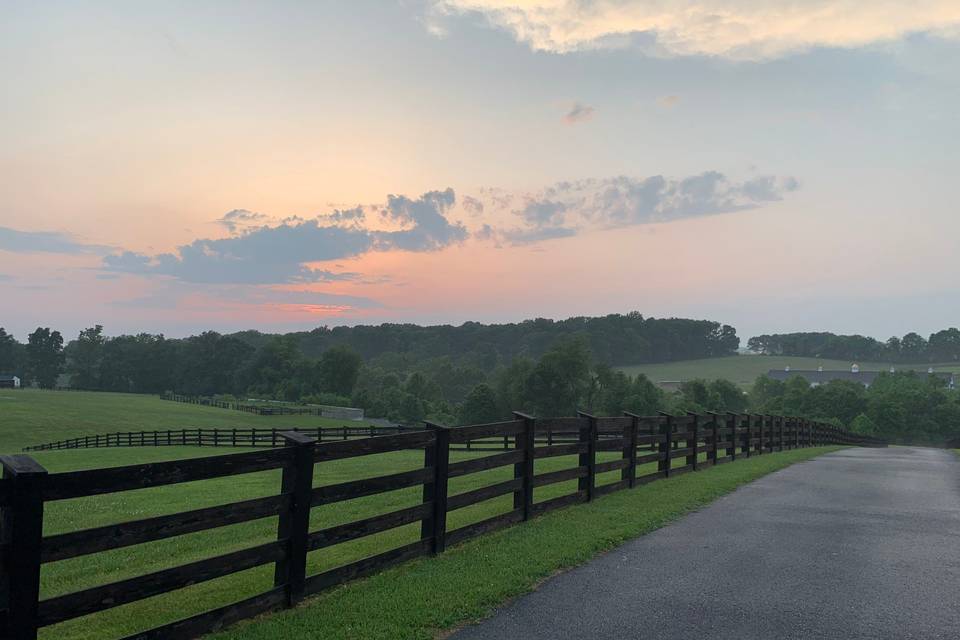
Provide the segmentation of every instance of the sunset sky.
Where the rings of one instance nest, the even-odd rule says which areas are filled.
[[[828,330],[886,337],[956,326],[960,317],[960,205],[960,1],[833,0],[693,0],[646,2],[619,0],[353,0],[346,2],[7,2],[0,4],[0,323],[22,340],[36,325],[58,327],[68,339],[97,322],[110,334],[147,331],[180,336],[206,329],[284,331],[322,325],[392,322],[453,323],[629,312],[714,319],[736,326],[741,337],[776,331]]]

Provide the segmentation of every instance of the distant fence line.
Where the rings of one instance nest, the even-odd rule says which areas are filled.
[[[180,403],[201,405],[233,410],[265,416],[278,415],[308,415],[341,420],[363,420],[365,411],[361,408],[326,406],[305,407],[301,406],[292,407],[284,406],[270,406],[223,401],[201,396],[193,396],[170,393],[160,394],[160,399]]]
[[[832,444],[886,446],[881,441],[808,420],[781,416],[717,415],[593,417],[585,414],[567,418],[540,419],[520,414],[507,422],[450,428],[429,424],[424,429],[344,441],[320,442],[303,432],[283,432],[283,447],[208,457],[110,468],[50,473],[28,455],[1,456],[4,475],[0,482],[4,559],[0,567],[0,584],[4,584],[6,610],[0,612],[0,638],[36,640],[38,629],[264,565],[274,565],[274,586],[260,594],[129,636],[123,640],[186,640],[217,630],[236,621],[297,604],[303,597],[417,557],[444,552],[446,547],[559,508],[664,478],[775,451]],[[278,515],[277,540],[170,568],[43,599],[39,596],[41,566],[49,563]],[[121,523],[43,535],[44,503],[273,470],[283,469],[275,495]],[[308,576],[306,554],[413,523],[421,526],[417,541]],[[311,531],[311,508],[409,487],[422,487],[422,499],[413,506]],[[417,468],[314,487],[315,466],[360,456],[422,450],[422,463]],[[504,495],[513,495],[512,508],[501,514],[451,530],[447,529],[447,513]],[[451,495],[448,480],[501,467],[512,468],[512,478]],[[505,437],[511,445],[510,450],[451,461],[451,447]],[[576,466],[537,474],[534,461],[563,456],[576,459]],[[576,481],[576,491],[537,501],[539,488],[565,481]],[[549,432],[577,434],[574,442],[537,446]],[[615,459],[598,460],[599,452],[615,455]]]
[[[300,428],[188,428],[161,430],[125,431],[86,435],[68,439],[23,447],[23,451],[40,451],[97,448],[159,446],[244,447],[272,447],[285,446],[285,433],[294,432],[313,438],[318,442],[352,440],[387,435],[392,435],[425,430],[422,426],[395,425],[388,427],[362,427],[352,426]],[[513,447],[512,440],[508,435],[467,441],[454,449],[481,451],[506,450]],[[536,444],[550,445],[576,442],[579,436],[578,431],[547,429],[536,435]],[[607,434],[600,434],[601,439],[607,438]]]

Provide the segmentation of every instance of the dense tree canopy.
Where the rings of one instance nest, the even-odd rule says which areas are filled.
[[[770,355],[873,361],[884,361],[910,363],[937,362],[948,362],[960,360],[960,329],[950,328],[931,334],[927,340],[913,331],[900,338],[893,336],[885,342],[860,335],[839,335],[827,332],[810,332],[761,335],[748,339],[748,348],[755,352]]]

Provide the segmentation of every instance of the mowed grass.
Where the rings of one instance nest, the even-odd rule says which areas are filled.
[[[526,590],[552,571],[578,563],[619,541],[648,531],[763,473],[818,453],[819,449],[773,454],[603,497],[593,504],[573,507],[451,550],[447,555],[411,563],[382,575],[338,588],[291,612],[227,631],[222,638],[429,638],[437,631],[477,617],[506,598]],[[48,440],[83,435],[75,429],[78,422],[108,426],[104,431],[135,429],[133,423],[176,428],[183,408],[191,415],[231,416],[235,412],[171,403],[136,395],[3,391],[17,399],[0,405],[0,442],[6,451],[16,450],[24,440],[35,441],[31,427],[44,430]],[[278,520],[274,517],[48,564],[43,566],[41,591],[43,599],[144,574],[275,540]],[[45,535],[213,506],[279,493],[279,470],[45,504]],[[41,638],[63,640],[107,640],[129,635],[262,592],[272,587],[273,565],[267,565],[42,629]],[[232,453],[238,450],[186,447],[142,447],[38,452],[33,456],[52,472]],[[315,487],[412,469],[423,465],[423,451],[404,451],[318,464],[315,468]],[[312,531],[419,504],[422,498],[421,486],[315,508],[310,515]],[[416,541],[421,533],[417,523],[311,553],[307,574],[313,574]],[[449,513],[449,530],[513,509],[509,495]],[[451,480],[451,495],[511,478],[511,465]],[[576,480],[535,489],[536,502],[576,491]],[[536,461],[536,473],[577,466],[575,455]],[[598,475],[598,485],[619,480],[619,471]],[[73,403],[93,407],[101,416],[93,420]],[[490,453],[452,452],[453,461]],[[619,457],[619,452],[597,454],[600,462]],[[15,420],[6,410],[20,402]],[[127,422],[121,427],[114,426],[110,415]],[[652,472],[655,466],[646,464],[637,474]],[[235,418],[279,420],[239,414]],[[145,406],[147,417],[137,414]]]
[[[278,520],[274,517],[43,565],[41,595],[46,598],[139,575],[275,540]],[[279,493],[280,471],[271,471],[51,503],[46,505],[45,528],[46,535],[205,507]],[[50,627],[42,632],[41,637],[61,640],[117,638],[259,593],[272,587],[272,564]],[[149,448],[78,450],[39,453],[35,458],[53,472],[232,452],[228,449],[172,448]],[[416,505],[422,500],[422,487],[414,487],[315,508],[311,513],[312,531]],[[313,574],[418,540],[421,533],[418,523],[310,553],[308,573]],[[404,451],[319,464],[315,468],[315,486],[418,468],[423,464],[423,451]],[[512,509],[512,496],[508,495],[449,513],[448,526],[450,530]],[[453,494],[512,478],[512,465],[453,479],[449,491]],[[576,491],[576,480],[538,488],[534,499],[539,501]],[[536,461],[536,473],[577,466],[575,455]],[[600,484],[619,480],[619,471],[597,476]],[[451,452],[452,461],[476,457],[479,453]],[[600,461],[620,456],[616,453],[599,454]]]
[[[31,389],[12,390],[4,389],[0,391],[0,453],[15,453],[25,446],[106,432],[173,429],[195,427],[209,428],[214,427],[226,428],[237,427],[277,428],[331,426],[362,426],[369,423],[329,419],[313,416],[262,416],[231,410],[161,400],[158,396],[114,393],[47,391]]]
[[[426,640],[442,636],[442,632],[483,618],[504,601],[532,590],[545,578],[581,563],[630,539],[656,529],[770,472],[833,451],[840,447],[820,447],[760,456],[605,496],[591,503],[558,510],[526,523],[480,537],[453,548],[439,556],[416,560],[372,577],[336,588],[309,600],[297,608],[239,624],[213,636],[211,640],[278,640],[290,638],[323,638],[327,640]]]
[[[793,370],[815,370],[820,366],[827,370],[849,371],[852,361],[781,356],[747,355],[736,355],[723,357],[681,361],[666,363],[623,366],[616,368],[632,375],[643,373],[653,382],[668,381],[683,381],[697,378],[712,379],[721,378],[746,386],[753,384],[756,378],[772,369],[781,370],[788,366]],[[960,372],[960,363],[954,362],[932,364],[894,364],[882,362],[862,362],[858,362],[862,371],[888,371],[892,365],[898,370],[914,370],[926,372],[929,366],[933,366],[936,372]]]

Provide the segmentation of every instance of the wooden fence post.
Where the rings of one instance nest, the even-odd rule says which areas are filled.
[[[514,509],[523,509],[523,520],[529,520],[532,514],[533,498],[534,455],[535,437],[535,418],[520,412],[513,412],[513,417],[524,422],[524,428],[522,438],[522,443],[524,454],[523,461],[514,465],[514,478],[522,478],[522,489],[514,493]]]
[[[3,476],[10,484],[10,495],[8,505],[2,509],[2,535],[5,553],[3,563],[6,583],[8,609],[3,637],[12,640],[37,640],[37,616],[40,584],[41,554],[44,503],[42,491],[47,471],[29,456],[24,455],[0,456],[3,469]]]
[[[693,417],[692,427],[692,431],[686,440],[686,448],[689,449],[692,447],[692,453],[688,453],[686,460],[686,466],[692,467],[693,471],[698,471],[698,453],[700,425],[700,416],[691,412],[687,414]]]
[[[737,457],[737,449],[739,445],[738,435],[737,432],[739,419],[737,414],[729,412],[727,421],[729,433],[728,432],[729,441],[728,439],[729,445],[727,449],[727,454],[731,459],[731,461],[735,461]]]
[[[626,479],[630,488],[635,487],[637,460],[637,442],[640,416],[629,412],[624,412],[624,416],[631,417],[631,425],[629,428],[629,434],[627,438],[627,446],[629,447],[628,456],[628,467],[622,472],[622,479]]]
[[[671,473],[672,461],[671,457],[672,453],[673,418],[669,414],[662,412],[657,412],[666,419],[661,428],[661,432],[663,439],[660,445],[659,452],[664,459],[658,460],[658,470],[663,472],[665,478],[669,478]]]
[[[587,420],[587,426],[585,430],[581,425],[580,432],[580,443],[587,443],[587,452],[579,454],[579,466],[586,466],[588,471],[587,476],[579,478],[578,483],[578,491],[585,491],[587,496],[587,501],[592,501],[595,488],[596,474],[595,468],[596,466],[596,448],[598,436],[597,427],[597,421],[595,417],[584,412],[578,411],[578,417]]]
[[[290,494],[291,500],[290,508],[280,514],[278,528],[278,540],[287,540],[285,557],[276,562],[274,584],[286,587],[287,606],[293,606],[302,599],[304,593],[314,462],[314,439],[293,431],[288,431],[280,434],[287,444],[292,445],[291,462],[282,469],[281,493]]]
[[[711,425],[710,430],[712,443],[707,452],[707,457],[708,461],[711,465],[716,466],[718,457],[719,447],[719,414],[712,412],[707,412],[711,417]]]
[[[433,467],[433,481],[424,484],[423,493],[423,502],[432,504],[431,518],[422,520],[421,529],[421,540],[429,539],[431,543],[431,552],[435,554],[444,552],[446,543],[446,525],[448,486],[448,474],[450,443],[450,428],[425,421],[426,428],[434,432],[435,436],[434,444],[426,446],[424,462],[426,468]]]

